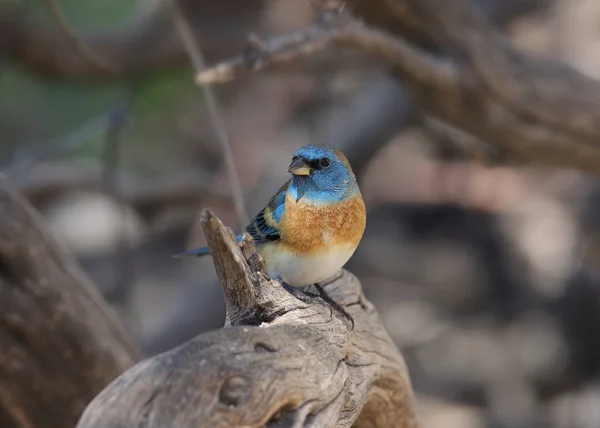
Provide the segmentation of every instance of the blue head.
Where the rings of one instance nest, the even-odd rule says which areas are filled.
[[[298,200],[303,199],[307,202],[316,204],[323,203],[340,202],[359,193],[359,189],[354,175],[346,157],[338,150],[329,146],[308,145],[301,148],[296,152],[288,169],[293,175],[292,181],[289,191]]]

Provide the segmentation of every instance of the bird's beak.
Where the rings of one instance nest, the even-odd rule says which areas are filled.
[[[294,159],[288,168],[288,172],[297,176],[308,176],[311,172],[311,167],[307,164],[305,160],[301,158]]]

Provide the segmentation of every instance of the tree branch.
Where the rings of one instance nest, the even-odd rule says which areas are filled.
[[[0,50],[6,51],[8,57],[30,72],[48,78],[76,81],[103,81],[127,78],[156,71],[186,66],[188,59],[174,30],[169,15],[165,13],[163,2],[156,2],[156,7],[128,25],[126,29],[104,34],[100,33],[76,32],[63,22],[62,30],[58,31],[40,23],[18,18],[18,14],[8,5],[0,4]],[[192,0],[184,0],[182,6],[203,39],[206,57],[212,59],[237,50],[248,30],[257,18],[263,0],[250,0],[241,3],[235,0],[224,0],[215,4],[199,4]],[[231,25],[216,28],[212,22],[224,22],[227,17]],[[90,56],[110,67],[99,67],[98,61],[90,60]],[[14,37],[3,37],[14,33]],[[232,7],[236,12],[232,16]]]
[[[22,19],[20,7],[11,6],[14,2],[0,5],[0,51],[29,71],[41,76],[78,81],[120,79],[186,65],[187,58],[164,10],[163,2],[157,2],[155,8],[122,31],[109,34],[93,34],[76,32],[55,8],[54,13],[62,27],[62,31],[55,31],[37,23]],[[198,30],[207,58],[211,59],[224,55],[233,54],[256,19],[263,4],[263,0],[248,0],[244,2],[229,0],[200,5],[192,0],[182,0],[182,6],[187,17]],[[471,0],[481,7],[495,24],[502,25],[516,15],[541,8],[555,0]],[[234,22],[226,27],[214,28],[213,22]],[[372,8],[375,13],[381,8]]]
[[[246,73],[259,71],[276,64],[321,51],[335,43],[347,44],[374,54],[390,63],[407,74],[416,76],[425,84],[444,87],[458,84],[457,68],[452,63],[415,48],[401,39],[393,37],[352,20],[344,21],[325,26],[323,23],[318,23],[302,31],[261,42],[261,50],[255,49],[241,56],[196,74],[196,82],[201,85],[228,82]]]
[[[242,189],[236,168],[231,147],[230,140],[217,98],[210,87],[202,87],[211,125],[222,152],[232,198],[238,219],[240,227],[244,227],[249,220],[246,210],[243,197]],[[183,45],[194,67],[197,72],[205,68],[205,61],[199,41],[197,41],[188,21],[185,17],[177,0],[169,0],[174,22]]]
[[[52,428],[74,426],[88,401],[116,376],[135,362],[140,354],[90,281],[77,266],[73,257],[46,231],[42,221],[29,204],[11,190],[0,176],[0,292],[0,377],[2,381],[0,389],[0,425],[9,428],[23,428],[37,426]]]
[[[368,4],[361,0],[349,0],[349,5],[372,25],[381,25],[384,21],[367,15],[368,8],[383,10],[395,18],[392,26],[386,21],[387,26],[396,32],[409,23],[425,33],[452,58],[459,71],[457,84],[437,88],[420,82],[417,76],[401,73],[403,80],[410,86],[417,101],[429,113],[511,153],[523,160],[546,165],[578,169],[599,174],[600,167],[600,83],[583,75],[565,64],[528,55],[511,46],[467,0],[379,0]]]
[[[240,248],[231,231],[205,210],[202,223],[224,293],[227,307],[226,328],[204,334],[171,351],[145,361],[124,373],[91,402],[78,424],[78,428],[121,427],[153,427],[176,426],[180,428],[204,426],[218,427],[306,427],[311,426],[344,427],[356,426],[412,428],[418,426],[409,378],[403,359],[383,327],[375,309],[364,297],[357,279],[345,270],[326,287],[328,293],[345,307],[357,322],[354,331],[322,305],[302,303],[264,275],[262,261],[255,251],[252,240],[246,236]]]
[[[191,172],[182,171],[178,174],[161,175],[150,178],[124,173],[119,175],[120,197],[147,220],[165,209],[181,206],[197,207],[199,201],[210,199],[218,201],[225,204],[230,202],[230,197],[226,190],[211,186],[209,176],[201,171]],[[63,192],[84,191],[107,193],[100,172],[92,170],[88,167],[61,162],[47,162],[29,169],[29,174],[9,175],[15,189],[26,198],[35,206],[39,206],[53,200]]]
[[[277,64],[284,63],[305,56],[313,55],[329,47],[338,38],[340,33],[346,29],[346,25],[340,25],[333,27],[316,24],[304,30],[266,40],[257,40],[256,35],[251,38],[246,51],[241,55],[233,59],[196,73],[196,83],[201,85],[228,82],[251,72],[260,71]]]
[[[360,90],[352,100],[330,121],[325,124],[326,128],[322,134],[322,139],[339,148],[345,153],[353,167],[355,173],[359,178],[372,159],[394,136],[409,126],[417,124],[419,115],[418,109],[407,90],[400,80],[394,78],[389,72],[378,80]],[[487,17],[498,29],[502,30],[516,18],[529,14],[542,11],[550,6],[555,0],[470,0],[474,5],[481,8]],[[481,151],[481,147],[476,148],[478,154],[485,153],[486,161],[498,163],[500,157],[496,155],[505,152],[494,150],[486,143]],[[466,152],[462,149],[464,154],[472,156],[472,151]],[[491,148],[490,153],[485,152],[487,146]],[[443,139],[448,139],[445,133]]]
[[[409,28],[424,34],[446,52],[446,56],[435,56],[422,48],[399,37],[352,22],[328,26],[316,25],[302,32],[262,42],[263,51],[245,55],[201,73],[197,78],[198,83],[220,82],[319,50],[336,43],[357,47],[377,56],[392,65],[399,78],[408,86],[414,98],[427,114],[437,117],[507,151],[518,159],[550,166],[573,168],[598,174],[600,170],[600,84],[562,63],[528,56],[510,45],[483,17],[479,10],[469,5],[467,0],[378,0],[366,7],[364,2],[349,0],[348,4],[370,24],[388,29]]]

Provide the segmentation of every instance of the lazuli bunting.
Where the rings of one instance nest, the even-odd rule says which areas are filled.
[[[269,275],[278,281],[295,296],[304,300],[293,287],[315,286],[321,295],[304,293],[311,297],[319,297],[353,321],[351,317],[335,302],[328,296],[319,283],[333,276],[349,260],[361,240],[366,224],[366,211],[364,202],[349,162],[339,150],[329,146],[306,145],[296,152],[288,169],[292,176],[271,199],[266,207],[257,214],[245,230],[253,237],[258,252],[264,260]],[[194,255],[199,256],[209,254],[208,246],[176,255],[178,257]]]

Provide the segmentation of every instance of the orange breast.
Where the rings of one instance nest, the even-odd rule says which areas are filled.
[[[282,218],[282,240],[278,242],[289,251],[301,253],[316,253],[336,245],[347,245],[356,248],[363,234],[366,223],[366,211],[363,199],[360,195],[347,201],[325,205],[313,205],[305,204],[302,200],[298,202],[288,194],[286,198],[284,214]]]

